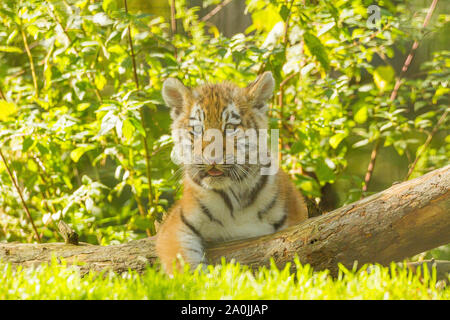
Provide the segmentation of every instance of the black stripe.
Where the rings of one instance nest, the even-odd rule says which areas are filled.
[[[202,117],[203,114],[204,116],[204,113],[202,109],[197,109],[196,112],[197,120],[198,118],[199,122]]]
[[[183,213],[182,209],[180,209],[180,213],[182,222],[197,236],[201,239],[203,239],[203,238],[198,230],[190,223],[187,220]]]
[[[231,216],[234,218],[233,207],[230,199],[226,193],[222,190],[214,189],[212,190],[214,191],[220,195],[225,203],[225,204],[228,208],[230,211]]]
[[[201,180],[202,180],[199,176],[198,174],[193,177],[191,177],[191,180],[198,185],[198,186],[203,187],[201,184]]]
[[[255,120],[252,114],[250,118],[250,119],[252,123],[253,128],[256,132],[256,136],[259,142],[259,131]]]
[[[275,204],[278,197],[278,194],[274,196],[271,202],[266,205],[263,209],[258,212],[258,217],[261,221],[262,220],[262,216],[274,207]]]
[[[234,198],[235,198],[236,202],[240,203],[238,202],[240,202],[239,199],[236,194],[233,190],[234,189],[229,188],[231,189],[229,189]]]
[[[266,184],[268,179],[268,175],[261,175],[260,178],[256,184],[256,185],[252,190],[249,195],[249,199],[246,205],[246,207],[248,207],[254,203],[257,198],[257,197]]]
[[[228,122],[230,118],[230,113],[228,112],[227,111],[226,116],[225,122]],[[223,111],[226,112],[226,111],[227,110]]]
[[[262,163],[261,166],[262,167],[268,168],[271,167],[272,163],[270,158],[270,160],[269,163],[263,165]]]
[[[254,118],[252,114],[250,117],[250,120],[252,124],[253,129],[257,130],[256,120],[255,122]],[[258,136],[258,131],[257,134]]]
[[[276,232],[285,222],[287,218],[287,214],[285,213],[281,219],[277,222],[272,224],[272,225],[274,228]]]
[[[196,198],[196,200],[198,203],[201,209],[202,213],[206,215],[210,220],[210,221],[215,222],[223,226],[223,223],[218,219],[213,216],[210,211],[200,200]]]
[[[231,111],[231,118],[238,120],[240,120],[240,118],[239,114],[235,113],[237,112]]]

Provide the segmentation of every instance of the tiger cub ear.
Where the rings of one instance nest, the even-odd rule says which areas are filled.
[[[270,99],[273,94],[274,87],[275,85],[275,81],[270,70],[260,75],[256,80],[251,83],[245,88],[247,95],[250,99],[252,101],[253,107],[262,111],[265,108],[267,100]]]
[[[170,109],[171,107],[171,116],[173,120],[180,115],[183,109],[183,106],[190,95],[190,90],[188,87],[184,86],[182,82],[177,79],[173,78],[167,78],[163,84],[162,92],[162,96],[165,102]]]

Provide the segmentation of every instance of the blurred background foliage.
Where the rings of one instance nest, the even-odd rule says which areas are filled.
[[[44,242],[61,241],[56,225],[61,218],[71,225],[85,242],[106,245],[153,235],[160,219],[182,192],[181,173],[170,160],[171,145],[169,112],[160,95],[162,80],[175,76],[189,86],[229,80],[243,86],[265,71],[273,71],[277,86],[269,111],[271,128],[279,128],[283,166],[303,193],[328,211],[389,187],[392,183],[407,180],[448,164],[450,155],[449,120],[450,2],[439,1],[428,24],[423,26],[431,1],[299,0],[209,0],[205,1],[73,0],[52,1],[34,0],[3,0],[0,5],[0,144],[3,157],[0,162],[0,240],[30,242],[40,240]],[[373,4],[380,6],[380,19],[368,26],[368,7]],[[406,72],[401,70],[415,40],[419,45]],[[450,258],[448,247],[433,252],[440,257]],[[398,80],[401,85],[398,90],[393,89]],[[371,161],[374,169],[367,170]]]

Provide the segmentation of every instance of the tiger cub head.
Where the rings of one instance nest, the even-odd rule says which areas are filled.
[[[275,83],[271,72],[265,72],[246,87],[242,88],[228,82],[216,84],[207,84],[194,88],[185,87],[179,80],[172,78],[166,79],[163,85],[162,95],[164,100],[171,110],[172,126],[172,135],[174,139],[173,160],[183,165],[185,176],[204,188],[215,189],[223,189],[228,187],[232,184],[249,184],[248,179],[254,179],[259,172],[261,164],[249,161],[250,149],[256,150],[259,139],[248,139],[252,132],[258,134],[260,129],[267,129],[268,125],[267,112],[267,101],[272,96]],[[186,148],[191,152],[190,157],[186,157]]]

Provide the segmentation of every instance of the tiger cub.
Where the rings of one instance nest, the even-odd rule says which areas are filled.
[[[242,239],[270,234],[307,219],[308,215],[304,199],[284,171],[276,169],[274,174],[263,174],[261,170],[265,165],[258,163],[249,163],[247,155],[244,162],[229,164],[221,159],[199,156],[204,161],[196,161],[182,164],[184,175],[183,182],[184,190],[182,198],[172,207],[167,217],[161,226],[156,241],[157,253],[166,272],[171,273],[174,262],[179,256],[193,267],[201,263],[207,263],[204,250],[205,243]],[[171,109],[172,127],[172,136],[178,129],[184,129],[192,141],[210,129],[217,129],[226,141],[248,129],[268,129],[267,102],[272,95],[275,83],[271,72],[265,72],[245,88],[241,88],[231,83],[208,84],[192,89],[185,86],[177,79],[169,78],[164,82],[162,92],[163,99]],[[224,159],[228,159],[230,150],[224,147]],[[205,151],[206,145],[203,140],[198,150]],[[245,151],[250,146],[244,142]],[[181,142],[174,141],[175,147]]]

